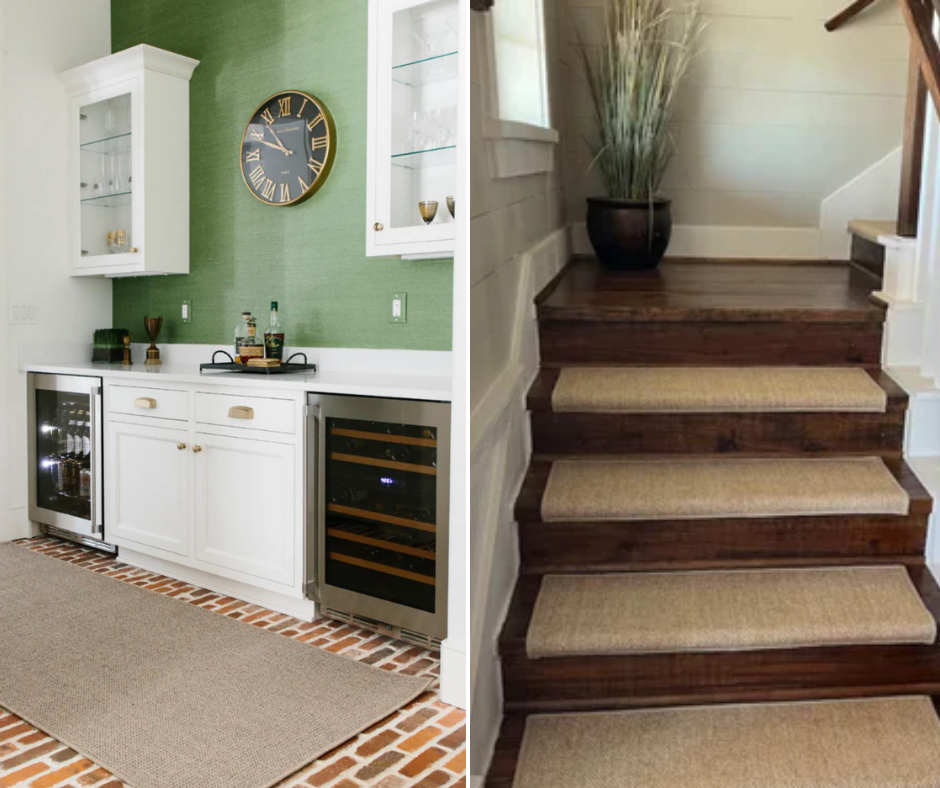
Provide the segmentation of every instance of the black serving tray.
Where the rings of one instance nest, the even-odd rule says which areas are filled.
[[[307,363],[307,356],[301,352],[292,354],[287,360],[277,367],[253,367],[235,362],[232,356],[225,351],[216,351],[212,357],[212,362],[200,364],[200,373],[211,372],[231,372],[247,374],[273,375],[300,372],[316,372],[318,365]],[[216,363],[215,359],[220,354],[228,358],[229,362]],[[303,356],[303,363],[291,363],[291,359],[298,357]]]

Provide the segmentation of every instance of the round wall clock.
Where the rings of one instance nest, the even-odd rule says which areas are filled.
[[[268,205],[285,206],[301,202],[319,190],[329,176],[335,156],[336,134],[333,119],[325,105],[317,98],[299,91],[287,90],[273,95],[259,105],[246,125],[240,155],[240,167],[246,185],[255,197]]]

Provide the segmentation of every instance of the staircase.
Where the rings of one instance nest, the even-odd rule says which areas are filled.
[[[487,782],[489,788],[562,786],[646,788],[785,788],[925,788],[940,785],[940,725],[929,696],[940,695],[939,590],[923,559],[931,499],[901,457],[907,396],[879,367],[884,311],[868,297],[874,286],[853,264],[671,261],[652,274],[606,274],[593,260],[577,260],[538,298],[542,369],[529,394],[534,459],[516,507],[522,569],[500,641],[506,714]]]

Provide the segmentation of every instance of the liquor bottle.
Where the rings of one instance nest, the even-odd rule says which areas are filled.
[[[57,419],[56,438],[57,444],[55,454],[50,458],[55,467],[54,473],[56,482],[56,489],[59,493],[64,492],[65,479],[64,478],[64,466],[67,450],[68,414],[64,407],[59,409]]]
[[[264,332],[264,337],[265,357],[272,359],[283,360],[283,354],[285,339],[284,329],[279,320],[278,309],[278,303],[275,301],[271,303],[271,313],[269,325]]]
[[[354,488],[346,486],[337,486],[331,489],[331,499],[334,503],[343,504],[357,503],[364,500],[368,497],[368,493],[365,489]]]
[[[238,323],[235,329],[234,340],[234,359],[236,363],[242,363],[240,357],[241,347],[248,335],[248,321],[251,316],[251,312],[243,312],[241,322]]]
[[[86,419],[84,425],[81,442],[82,442],[82,452],[79,462],[79,495],[83,498],[91,498],[91,454],[92,438],[91,434],[90,421]]]
[[[241,345],[240,352],[240,363],[246,363],[253,358],[264,358],[264,347],[257,337],[257,319],[249,315],[247,319],[247,335]]]

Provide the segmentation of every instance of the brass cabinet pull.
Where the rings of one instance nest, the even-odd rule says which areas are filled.
[[[197,453],[201,452],[203,447],[196,445],[197,446],[193,446],[193,453]]]
[[[376,222],[374,225],[374,230],[380,232],[384,230],[384,226],[381,222]]]
[[[187,448],[187,444],[182,442],[179,442],[177,448],[180,450],[184,450]]]
[[[254,418],[254,412],[253,408],[245,406],[234,406],[229,409],[228,414],[229,418],[251,420]]]
[[[135,407],[143,409],[155,409],[157,405],[156,399],[148,397],[138,397],[135,401]]]

